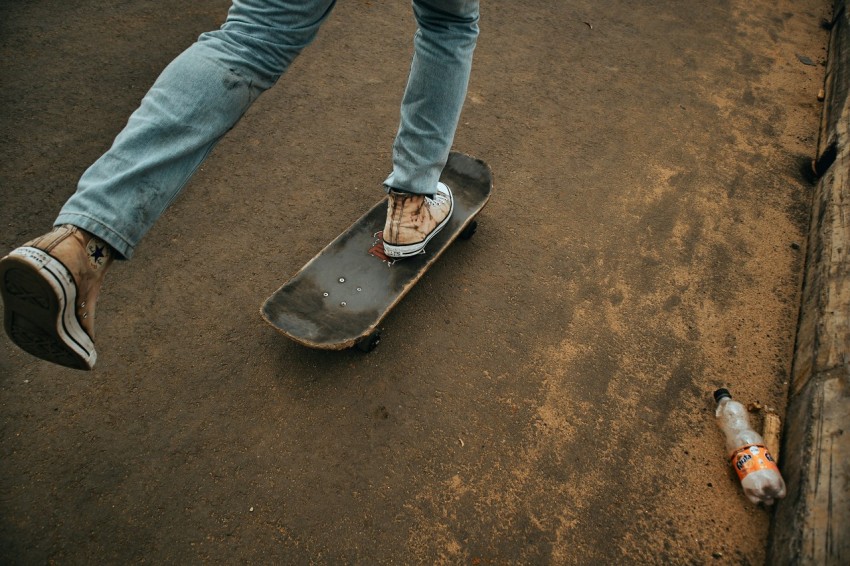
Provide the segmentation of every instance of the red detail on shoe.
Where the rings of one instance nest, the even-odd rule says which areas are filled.
[[[376,239],[373,245],[368,251],[369,254],[383,261],[388,263],[392,263],[393,259],[387,256],[384,249],[383,232],[384,231],[380,231],[375,234]]]

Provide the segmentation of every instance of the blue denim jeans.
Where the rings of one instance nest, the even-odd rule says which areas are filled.
[[[304,47],[311,42],[337,0],[234,0],[226,21],[219,30],[206,33],[165,68],[108,151],[83,174],[74,195],[65,204],[54,224],[73,224],[105,240],[124,258],[130,258],[137,244],[174,199],[219,139],[230,130],[262,92],[274,85]],[[400,126],[393,146],[392,170],[384,185],[419,194],[433,194],[449,153],[465,97],[478,30],[478,0],[412,0],[418,28],[414,38],[414,56],[401,108]]]

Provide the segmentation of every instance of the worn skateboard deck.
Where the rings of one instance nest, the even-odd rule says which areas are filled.
[[[387,198],[383,199],[320,252],[286,283],[266,300],[260,311],[264,319],[287,337],[308,347],[337,350],[356,346],[368,351],[375,347],[380,339],[378,325],[458,236],[470,238],[477,225],[474,219],[489,199],[492,187],[492,176],[489,167],[480,160],[458,153],[451,153],[440,180],[451,188],[454,199],[454,211],[448,224],[427,244],[424,254],[394,261],[384,256],[381,236],[386,216]]]

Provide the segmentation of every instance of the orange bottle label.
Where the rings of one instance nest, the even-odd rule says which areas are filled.
[[[770,469],[779,472],[778,467],[770,454],[764,445],[746,445],[736,450],[732,455],[731,462],[740,480],[742,480],[749,474],[761,470]]]

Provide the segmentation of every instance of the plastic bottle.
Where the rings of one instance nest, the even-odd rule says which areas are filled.
[[[746,409],[740,402],[733,400],[727,389],[719,389],[714,392],[714,398],[717,403],[716,415],[718,424],[726,437],[726,447],[731,459],[731,463],[739,478],[745,494],[752,503],[762,502],[767,505],[772,505],[776,500],[786,496],[786,487],[776,463],[765,447],[762,436],[755,432],[750,425]]]

